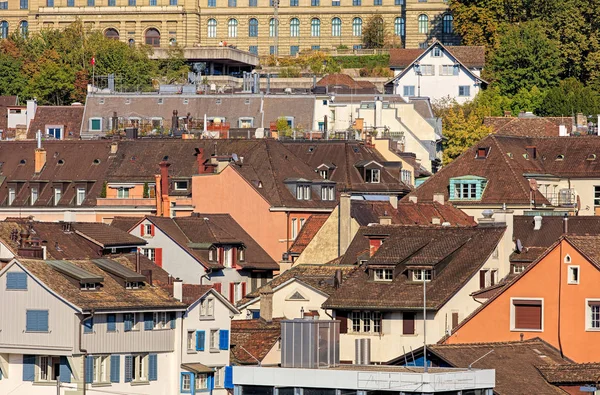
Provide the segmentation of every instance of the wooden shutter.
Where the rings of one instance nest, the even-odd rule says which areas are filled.
[[[222,291],[222,284],[220,283],[215,283],[214,285],[213,283],[213,287],[217,292],[221,293]]]
[[[513,300],[514,308],[514,319],[515,329],[528,329],[541,330],[542,326],[542,305],[541,301],[535,300]]]
[[[85,383],[92,383],[93,381],[93,374],[94,370],[93,361],[93,357],[91,356],[86,356],[85,359]]]
[[[220,330],[219,333],[219,349],[222,350],[228,350],[229,348],[229,330]]]
[[[110,381],[113,383],[119,383],[120,379],[120,356],[118,355],[111,355],[110,364]]]
[[[153,330],[154,326],[153,317],[153,313],[149,312],[145,312],[147,313],[144,313],[144,330],[146,331]]]
[[[347,333],[348,331],[348,321],[347,312],[337,311],[336,312],[336,319],[341,321],[340,322],[340,333]]]
[[[238,253],[238,252],[237,248],[233,247],[231,247],[231,262],[232,268],[237,269]]]
[[[25,381],[29,381],[33,382],[35,377],[35,365],[36,359],[35,355],[23,355],[23,371],[22,380]]]
[[[64,383],[70,383],[71,381],[71,371],[70,367],[68,363],[67,357],[61,355],[60,360],[60,364],[59,371],[60,381]]]
[[[229,300],[232,304],[233,303],[236,301],[234,300],[235,294],[235,283],[231,282],[229,284]]]
[[[109,314],[106,316],[107,320],[107,331],[110,332],[115,332],[116,330],[116,315],[114,314]]]
[[[197,330],[199,331],[196,331],[196,350],[199,351],[204,351],[205,347],[205,331],[201,330]]]
[[[411,335],[415,334],[415,313],[409,312],[404,312],[403,315],[403,334],[406,335]]]
[[[149,354],[148,362],[149,366],[148,373],[148,380],[151,381],[156,381],[157,379],[157,354]]]
[[[480,289],[482,289],[486,287],[486,270],[480,270],[479,275],[479,283]]]
[[[242,282],[242,286],[241,284],[242,290],[242,294],[241,296],[243,299],[246,295],[246,282]]]
[[[151,236],[155,236],[155,225],[153,224],[151,224]]]
[[[124,371],[125,373],[125,377],[124,381],[127,382],[131,382],[133,377],[133,356],[131,355],[126,355],[125,358],[125,367]]]
[[[458,326],[459,322],[459,313],[457,312],[452,312],[452,329],[454,329]]]
[[[159,266],[160,267],[162,267],[163,263],[162,256],[162,248],[155,248],[155,264]]]
[[[141,225],[140,223],[140,235],[143,236],[145,235],[145,226],[143,222]]]

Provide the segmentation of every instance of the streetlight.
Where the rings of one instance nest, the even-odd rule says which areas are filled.
[[[414,67],[416,75],[417,75],[418,79],[418,95],[416,96],[420,97],[420,79],[422,75],[422,72],[420,68],[420,64],[419,63],[415,63],[415,67]]]

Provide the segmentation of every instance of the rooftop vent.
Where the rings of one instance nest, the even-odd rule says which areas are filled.
[[[589,161],[595,161],[596,159],[596,154],[589,154],[586,159]]]

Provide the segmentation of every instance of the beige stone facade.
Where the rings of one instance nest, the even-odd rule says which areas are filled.
[[[279,26],[278,33],[274,22],[275,9],[270,2],[274,0],[34,0],[8,0],[8,9],[3,9],[0,18],[0,24],[6,22],[9,28],[0,29],[0,35],[17,30],[22,23],[26,21],[29,33],[48,28],[61,28],[80,18],[86,28],[104,30],[110,29],[122,41],[133,43],[147,43],[165,47],[176,42],[184,47],[203,46],[215,46],[223,43],[236,46],[240,49],[255,51],[262,55],[274,52],[276,47],[279,55],[291,55],[298,51],[314,49],[327,50],[343,45],[350,49],[359,47],[362,41],[360,23],[365,27],[370,17],[377,12],[385,21],[388,34],[400,36],[398,43],[407,47],[417,47],[431,41],[434,37],[447,44],[458,44],[458,38],[451,32],[447,3],[441,0],[280,0],[278,11]],[[151,39],[149,32],[159,33],[159,39]]]

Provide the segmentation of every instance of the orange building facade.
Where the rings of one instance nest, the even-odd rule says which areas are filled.
[[[549,343],[561,351],[563,355],[579,363],[594,362],[600,361],[600,252],[600,236],[564,236],[547,251],[543,256],[516,279],[488,301],[469,318],[461,323],[444,342],[448,344],[515,341],[538,337]]]

